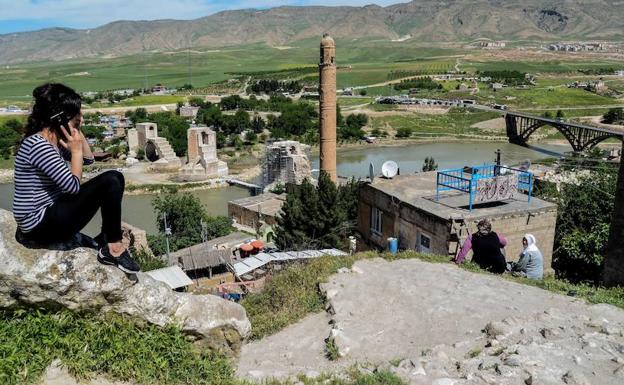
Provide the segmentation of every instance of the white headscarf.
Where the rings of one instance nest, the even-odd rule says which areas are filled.
[[[526,252],[535,251],[539,251],[539,250],[536,244],[536,238],[531,234],[525,234],[523,238],[527,240],[527,245],[524,250]]]

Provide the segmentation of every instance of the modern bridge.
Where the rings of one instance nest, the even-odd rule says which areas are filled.
[[[577,123],[567,122],[560,119],[552,119],[515,112],[507,112],[505,118],[507,135],[510,143],[526,146],[529,136],[542,126],[549,126],[553,127],[563,134],[570,144],[575,152],[580,152],[592,148],[600,142],[610,138],[616,138],[624,141],[624,130],[611,129],[594,127]]]

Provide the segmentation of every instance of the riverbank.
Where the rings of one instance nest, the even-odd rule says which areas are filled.
[[[502,146],[509,145],[506,136],[491,136],[463,135],[461,136],[445,136],[409,138],[404,139],[388,138],[382,138],[372,143],[362,141],[338,143],[337,148],[339,162],[342,154],[347,158],[353,157],[354,153],[360,152],[362,156],[379,153],[389,149],[395,148],[404,153],[403,162],[434,155],[419,147],[419,152],[423,155],[417,155],[405,149],[408,147],[447,144],[455,146],[455,150],[462,150],[457,148],[458,144],[469,144],[474,145],[498,143]],[[126,178],[127,187],[126,192],[130,195],[137,195],[149,193],[157,193],[166,189],[174,188],[180,190],[204,190],[227,187],[227,184],[221,177],[199,182],[176,182],[177,173],[159,173],[149,170],[149,163],[143,162],[130,167],[120,167]],[[232,173],[229,177],[253,183],[258,181],[262,173],[261,160],[264,156],[260,155],[255,156],[255,164],[237,164],[230,168]],[[531,142],[532,146],[568,146],[567,140],[554,138]],[[13,183],[13,172],[12,168],[0,169],[0,183]],[[317,162],[319,151],[318,144],[310,147],[310,159],[312,163]],[[94,171],[98,172],[105,168],[111,168],[106,164],[98,164]],[[600,147],[614,147],[609,143],[601,143]],[[86,179],[96,174],[88,171],[85,175]],[[433,159],[439,160],[435,155]]]

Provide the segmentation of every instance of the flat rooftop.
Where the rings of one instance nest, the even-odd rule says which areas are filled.
[[[260,195],[243,198],[231,201],[228,203],[256,212],[260,211],[261,214],[269,216],[275,216],[280,213],[282,206],[286,199],[286,195],[284,194],[265,193]]]
[[[533,196],[528,203],[528,195],[518,192],[514,199],[478,204],[473,204],[473,211],[468,210],[469,195],[460,191],[445,191],[440,193],[440,199],[436,202],[436,171],[406,175],[398,175],[391,179],[376,177],[369,187],[383,192],[401,202],[406,203],[447,221],[450,217],[462,217],[466,219],[478,219],[484,217],[492,217],[530,212],[538,212],[557,208],[556,204],[545,201]]]

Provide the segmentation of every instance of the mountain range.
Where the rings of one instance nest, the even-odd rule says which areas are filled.
[[[194,47],[220,47],[252,43],[264,43],[277,46],[291,44],[306,38],[319,37],[326,31],[336,38],[357,38],[406,39],[425,42],[467,41],[479,38],[502,40],[531,40],[550,41],[562,39],[591,40],[608,40],[621,39],[624,35],[624,0],[416,0],[384,7],[373,5],[358,7],[339,6],[335,7],[308,6],[296,7],[280,7],[264,10],[249,9],[223,12],[192,20],[117,21],[92,29],[52,28],[35,31],[0,35],[0,64],[45,60],[60,60],[89,57],[130,55],[146,51],[168,51]]]

